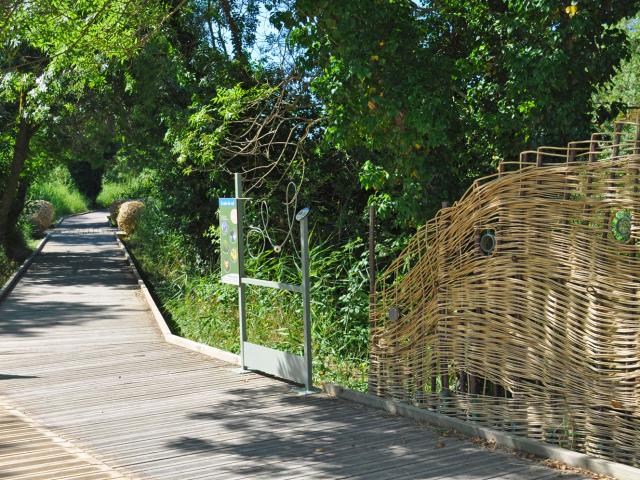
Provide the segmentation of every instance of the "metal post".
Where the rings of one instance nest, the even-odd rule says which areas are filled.
[[[247,339],[246,332],[246,310],[245,287],[241,280],[244,275],[244,250],[243,227],[243,221],[244,207],[242,198],[243,194],[242,176],[239,172],[234,174],[235,191],[235,195],[237,203],[237,226],[238,248],[238,295],[240,339],[240,361],[242,370],[246,370],[245,355],[245,343]]]
[[[374,205],[370,205],[369,208],[369,273],[370,277],[369,282],[370,310],[370,314],[372,314],[375,303],[376,283],[376,274],[375,251],[375,233],[376,211]]]
[[[310,290],[309,263],[308,217],[305,215],[300,221],[300,232],[302,272],[302,282],[304,333],[304,354],[306,365],[306,379],[305,386],[308,393],[313,389],[312,366],[311,322]]]
[[[446,359],[440,359],[441,386],[443,396],[447,396],[449,393],[449,366]],[[446,305],[443,301],[443,307],[441,307],[440,312],[441,316],[446,316],[447,312]],[[449,207],[449,201],[442,201],[442,208],[444,209]],[[447,220],[447,226],[450,224]],[[445,261],[448,259],[444,259]]]

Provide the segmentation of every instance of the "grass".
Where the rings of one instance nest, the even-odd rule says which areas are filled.
[[[75,184],[68,171],[65,167],[58,167],[44,177],[39,179],[31,185],[28,194],[29,200],[36,200],[41,199],[52,203],[55,209],[56,217],[83,212],[89,210],[87,199],[80,193]]]
[[[120,200],[140,197],[145,196],[148,188],[149,173],[144,171],[141,175],[129,179],[118,181],[103,181],[101,192],[97,197],[96,202],[100,207],[107,208],[115,201]]]
[[[162,215],[149,204],[137,230],[128,243],[144,274],[151,283],[174,332],[184,337],[235,353],[239,353],[239,337],[237,295],[235,287],[220,283],[218,266],[200,258],[186,237],[162,225]],[[366,390],[368,365],[368,307],[367,278],[363,271],[366,259],[361,258],[359,245],[351,244],[338,248],[321,245],[313,246],[311,252],[312,308],[312,332],[314,355],[314,380],[317,385],[328,380],[359,390]],[[302,304],[300,295],[252,286],[247,287],[247,328],[249,341],[300,355],[302,349]],[[300,283],[299,273],[289,258],[266,254],[258,260],[247,259],[248,276],[291,283]]]

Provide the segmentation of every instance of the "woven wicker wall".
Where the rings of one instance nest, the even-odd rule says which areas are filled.
[[[379,283],[372,318],[370,391],[378,395],[435,409],[447,414],[636,466],[640,466],[640,142],[636,123],[619,122],[611,134],[595,134],[590,141],[578,142],[565,149],[542,149],[524,154],[518,163],[501,165],[500,174],[476,183],[455,206],[443,209],[436,218],[421,229]]]

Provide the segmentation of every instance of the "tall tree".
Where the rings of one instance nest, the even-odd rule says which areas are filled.
[[[639,1],[619,2],[579,1],[576,12],[553,0],[531,1],[455,0],[430,1],[392,0],[356,0],[342,3],[325,0],[296,0],[294,10],[280,13],[280,22],[292,29],[291,41],[304,48],[303,66],[313,79],[313,90],[326,107],[328,140],[346,150],[362,146],[371,152],[360,173],[363,185],[377,192],[378,202],[392,204],[400,221],[416,224],[431,216],[442,200],[455,200],[475,177],[492,171],[499,160],[514,158],[520,150],[544,144],[563,144],[590,132],[591,96],[597,86],[608,80],[627,51],[627,36],[619,26],[620,19],[634,15],[640,7]]]
[[[13,249],[12,240],[17,218],[24,202],[25,187],[20,187],[21,177],[28,159],[31,140],[40,127],[45,124],[50,128],[63,120],[86,91],[105,85],[105,72],[109,63],[122,61],[132,56],[159,27],[171,12],[164,2],[150,0],[131,2],[123,0],[36,0],[31,2],[10,2],[3,5],[5,15],[0,32],[0,71],[2,75],[0,86],[0,101],[9,106],[4,110],[13,113],[2,116],[3,123],[0,127],[3,135],[12,145],[11,159],[3,162],[9,165],[1,179],[2,191],[0,198],[0,243],[11,253]]]

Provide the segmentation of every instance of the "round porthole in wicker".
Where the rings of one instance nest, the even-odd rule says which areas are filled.
[[[618,210],[615,214],[612,220],[611,225],[611,231],[614,238],[619,241],[625,243],[629,241],[631,237],[631,227],[632,223],[631,212],[628,210]]]
[[[496,246],[496,242],[495,231],[492,229],[488,229],[481,232],[480,237],[479,243],[479,247],[482,253],[487,256],[492,255],[494,251]]]

